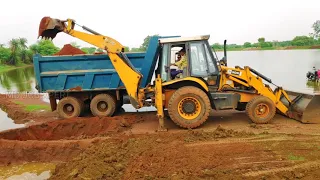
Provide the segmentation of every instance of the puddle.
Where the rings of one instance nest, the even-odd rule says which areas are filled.
[[[0,109],[0,131],[2,131],[10,129],[20,128],[26,126],[23,124],[15,124],[13,120],[6,115],[8,114]]]
[[[146,112],[153,111],[157,111],[156,108],[152,106],[148,107],[144,107],[139,109],[135,109],[131,104],[125,104],[121,107],[126,111],[124,112]]]
[[[13,180],[22,180],[20,179],[29,180],[42,180],[49,179],[51,174],[51,171],[55,169],[55,164],[49,163],[25,163],[27,164],[16,165],[4,166],[0,166],[0,179]]]

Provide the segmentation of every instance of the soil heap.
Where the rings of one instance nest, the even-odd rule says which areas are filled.
[[[79,49],[75,47],[74,47],[70,44],[66,44],[60,51],[54,54],[54,56],[65,55],[73,55],[82,54],[86,54],[86,53]]]

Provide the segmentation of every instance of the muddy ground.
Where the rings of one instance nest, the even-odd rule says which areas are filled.
[[[29,162],[53,162],[58,164],[50,179],[187,179],[320,179],[320,125],[310,124],[305,124],[277,115],[270,125],[253,125],[243,112],[229,111],[221,113],[213,111],[209,120],[202,126],[194,130],[187,130],[179,128],[167,118],[166,122],[169,132],[156,132],[158,123],[154,112],[134,113],[123,113],[110,118],[98,118],[89,116],[65,120],[58,118],[56,112],[42,111],[28,112],[24,110],[24,105],[15,103],[17,100],[25,104],[42,104],[47,105],[40,97],[34,97],[24,98],[4,95],[0,95],[1,106],[16,123],[26,123],[28,127],[0,132],[0,164],[4,166]]]

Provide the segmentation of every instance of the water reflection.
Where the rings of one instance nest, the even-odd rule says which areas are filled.
[[[0,108],[0,132],[5,130],[19,128],[26,126],[23,124],[15,124],[13,120],[11,118],[7,117],[7,114],[3,111]]]
[[[2,73],[0,73],[0,93],[14,92],[15,93],[24,92],[28,92],[33,91],[31,92],[36,92],[35,86],[35,82],[34,71],[33,67],[29,67],[25,68],[20,68]]]

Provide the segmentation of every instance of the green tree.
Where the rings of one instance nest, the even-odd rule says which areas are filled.
[[[11,52],[9,48],[1,47],[0,48],[0,63],[7,63],[9,60],[11,53]]]
[[[95,51],[100,53],[103,52],[103,49],[99,48]]]
[[[141,52],[142,51],[146,51],[148,47],[150,39],[152,36],[151,36],[147,35],[149,36],[145,37],[143,42],[141,46],[140,47]],[[158,36],[158,34],[154,35],[153,36]]]
[[[52,55],[58,52],[59,50],[59,48],[54,45],[52,41],[48,40],[41,40],[37,42],[37,43],[30,46],[30,49],[33,53],[42,55],[46,56],[47,55]]]
[[[223,45],[222,45],[218,43],[214,43],[214,44],[210,46],[214,49],[223,49]]]
[[[8,64],[12,65],[16,65],[18,62],[18,56],[19,50],[20,46],[19,48],[20,43],[18,39],[11,39],[9,42],[9,46],[11,53],[9,59]]]
[[[21,59],[22,62],[24,63],[28,63],[32,61],[33,60],[29,59],[27,52],[27,47],[28,49],[27,43],[27,39],[25,38],[20,38],[18,39],[19,43],[19,55]]]
[[[312,37],[304,36],[296,36],[292,41],[292,45],[295,46],[304,46],[313,45],[314,43],[314,39]]]
[[[130,50],[130,48],[126,46],[124,46],[124,52],[129,52]]]
[[[94,54],[96,52],[96,48],[94,47],[84,47],[80,49],[87,54]]]
[[[69,43],[74,47],[80,49],[82,47],[79,45],[75,42],[74,42]]]
[[[312,27],[314,31],[312,35],[313,35],[314,38],[319,38],[320,36],[320,20],[317,20],[317,21],[313,23]]]
[[[265,38],[263,37],[262,37],[258,39],[259,44],[260,43],[264,43],[265,42]]]
[[[131,48],[130,52],[139,52],[144,51],[140,49],[142,48]]]
[[[246,48],[248,48],[252,46],[250,42],[245,42],[243,46]]]

